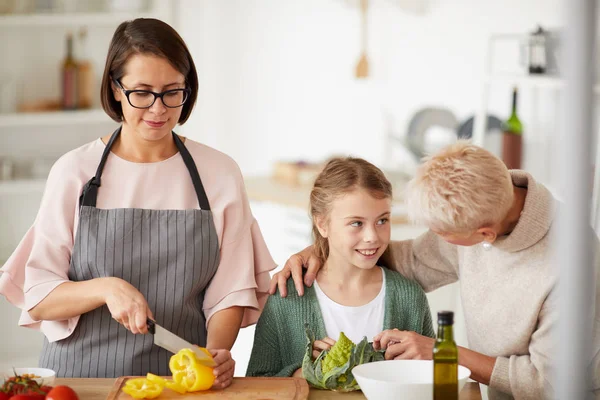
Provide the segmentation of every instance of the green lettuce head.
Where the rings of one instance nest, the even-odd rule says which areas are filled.
[[[361,390],[351,371],[355,366],[375,361],[380,361],[384,360],[384,352],[374,350],[372,344],[368,342],[366,336],[356,345],[341,332],[339,338],[331,349],[322,351],[313,362],[312,355],[313,344],[315,340],[315,335],[309,328],[308,324],[305,324],[305,331],[307,339],[306,351],[304,356],[302,368],[304,378],[314,387],[322,389],[341,391],[348,391]]]

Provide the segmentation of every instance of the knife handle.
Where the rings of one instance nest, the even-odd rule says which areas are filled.
[[[148,330],[151,334],[155,334],[155,322],[152,320],[148,318],[146,322]]]

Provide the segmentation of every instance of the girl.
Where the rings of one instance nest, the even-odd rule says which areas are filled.
[[[306,344],[303,324],[308,323],[316,338],[313,351],[315,357],[323,350],[330,348],[342,332],[356,344],[365,336],[371,341],[381,330],[395,328],[413,331],[430,337],[434,335],[429,307],[424,293],[418,285],[391,271],[376,265],[390,242],[390,215],[392,196],[391,184],[378,168],[364,160],[356,158],[338,158],[330,161],[316,179],[310,198],[310,212],[313,223],[314,248],[317,256],[324,265],[317,277],[314,287],[307,289],[303,297],[296,296],[290,286],[288,299],[273,295],[269,298],[257,325],[253,348],[247,372],[247,376],[302,376],[301,366]]]
[[[154,345],[151,336],[137,334],[147,333],[146,320],[150,318],[188,341],[210,349],[216,361],[214,388],[224,388],[232,382],[234,366],[230,351],[240,327],[256,322],[261,298],[268,286],[268,271],[275,266],[251,213],[238,166],[228,156],[204,145],[176,135],[172,130],[187,120],[194,106],[198,91],[198,78],[191,55],[182,39],[172,27],[157,19],[138,19],[122,23],[116,30],[109,48],[101,89],[101,100],[105,112],[121,125],[115,132],[69,152],[57,161],[49,175],[44,196],[35,222],[3,269],[0,278],[0,294],[22,309],[21,325],[41,330],[46,335],[39,366],[54,369],[59,377],[112,377],[147,374],[169,375],[169,352]]]

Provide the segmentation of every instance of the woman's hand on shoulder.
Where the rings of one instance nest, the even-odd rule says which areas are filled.
[[[400,359],[415,359],[428,360],[432,359],[433,349],[435,343],[435,339],[421,335],[413,331],[401,331],[397,329],[383,331],[374,337],[373,346],[375,350],[385,350],[385,360]]]
[[[216,379],[215,380],[212,387],[214,389],[224,389],[231,385],[235,369],[235,361],[232,357],[230,351],[225,349],[209,349],[210,352],[216,364],[213,370]]]
[[[134,286],[122,279],[114,277],[105,278],[106,290],[104,299],[113,319],[135,334],[141,333],[144,334],[148,332],[147,327],[147,318],[153,319],[152,313],[148,306],[146,299]]]
[[[278,288],[281,297],[287,297],[287,281],[291,276],[294,282],[298,295],[303,296],[304,292],[304,285],[311,287],[316,278],[317,272],[322,266],[319,260],[313,255],[313,246],[311,245],[300,252],[293,255],[289,258],[281,271],[273,275],[270,284],[269,292],[272,296]],[[306,273],[303,281],[302,274],[303,267],[307,269]]]

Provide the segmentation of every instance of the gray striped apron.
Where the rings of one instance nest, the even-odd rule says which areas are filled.
[[[112,145],[120,133],[120,127],[113,134],[104,151],[95,176],[85,185],[80,200],[80,217],[70,264],[69,277],[70,281],[82,281],[104,277],[115,277],[123,279],[138,289],[145,297],[157,323],[190,342],[202,346],[206,345],[206,321],[202,309],[205,291],[219,264],[219,244],[208,200],[193,159],[178,136],[173,132],[173,138],[188,169],[198,198],[200,209],[183,210],[99,209],[95,207],[102,171]],[[65,339],[51,343],[45,338],[39,365],[56,371],[58,377],[111,377],[144,375],[149,372],[159,375],[170,375],[168,364],[171,354],[153,343],[152,335],[134,335],[113,319],[106,305],[82,315],[72,334]]]

